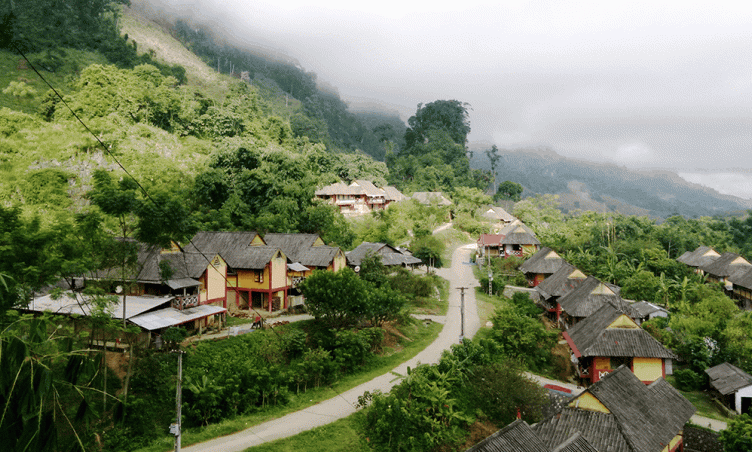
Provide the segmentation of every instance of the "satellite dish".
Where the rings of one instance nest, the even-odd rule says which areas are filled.
[[[360,266],[356,266],[354,269],[354,270],[356,273],[360,271]]]
[[[123,289],[121,285],[117,285],[115,289],[116,293],[118,293],[118,294],[122,293]]]

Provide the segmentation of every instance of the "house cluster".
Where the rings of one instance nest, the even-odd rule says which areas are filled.
[[[384,210],[392,203],[401,201],[408,198],[393,186],[386,186],[382,188],[376,187],[372,182],[365,180],[356,180],[348,185],[341,182],[332,184],[315,191],[315,197],[323,200],[337,206],[342,214],[347,217],[361,216],[377,210]]]
[[[335,183],[316,190],[314,194],[315,198],[336,206],[345,217],[353,217],[362,216],[375,211],[384,210],[393,203],[411,199],[425,205],[451,206],[453,202],[440,192],[416,192],[410,197],[406,196],[393,186],[376,187],[370,180],[355,180],[349,184],[341,182]]]
[[[534,232],[520,221],[516,219],[505,225],[496,233],[492,234],[481,234],[477,242],[477,248],[478,258],[484,259],[498,257],[504,258],[512,256],[521,257],[532,254],[539,250],[541,243],[536,237]]]
[[[708,246],[699,246],[696,250],[686,252],[675,260],[692,268],[696,273],[707,276],[707,282],[719,283],[723,284],[728,295],[737,301],[743,310],[752,310],[752,264],[743,257],[737,253],[725,252],[721,254]]]
[[[173,242],[169,249],[132,242],[138,247],[137,266],[122,269],[114,268],[93,274],[86,280],[127,281],[132,283],[126,288],[116,286],[114,295],[118,300],[110,315],[140,327],[147,336],[169,327],[181,325],[198,331],[213,326],[221,328],[224,316],[245,313],[258,317],[262,312],[271,313],[278,312],[305,303],[298,285],[315,270],[337,271],[348,266],[357,271],[363,258],[371,254],[379,256],[385,266],[415,267],[423,262],[408,252],[382,243],[364,242],[346,255],[339,247],[327,246],[317,234],[296,234],[268,233],[262,236],[255,232],[241,231],[236,232],[198,232],[184,248]],[[49,311],[62,314],[92,315],[93,302],[74,292],[68,292],[62,297],[43,296],[33,299],[28,309],[33,312]],[[82,279],[77,288],[87,283]]]
[[[576,366],[579,379],[584,383],[596,383],[621,365],[626,365],[641,382],[650,384],[665,376],[673,373],[673,362],[677,357],[640,326],[643,321],[658,316],[667,316],[666,310],[650,303],[621,299],[621,288],[587,275],[566,261],[550,248],[544,247],[519,267],[538,294],[538,302],[547,312],[548,316],[558,324],[563,331],[563,336],[570,348],[573,362]]]
[[[622,365],[567,402],[560,410],[533,426],[519,419],[472,447],[467,452],[670,452],[684,451],[683,428],[695,411],[694,406],[662,378],[648,385],[643,384],[626,366]]]

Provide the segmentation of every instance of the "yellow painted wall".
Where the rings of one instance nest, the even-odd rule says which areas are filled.
[[[335,256],[333,260],[333,266],[332,271],[336,272],[346,267],[347,266],[346,257],[340,250]]]
[[[251,270],[238,270],[238,287],[246,289],[268,289],[269,285],[268,279],[269,277],[269,270],[268,265],[263,271],[263,282],[256,282],[256,272]]]
[[[313,246],[321,246],[325,245],[325,244],[321,238],[322,237],[317,237],[317,238],[312,245]]]
[[[218,298],[224,298],[226,287],[225,277],[227,273],[227,265],[223,259],[218,255],[212,259],[211,263],[207,268],[207,299],[210,300]]]
[[[605,413],[610,413],[610,411],[594,396],[590,392],[585,392],[573,400],[569,403],[569,407],[574,408]]]
[[[639,329],[639,326],[631,319],[627,315],[622,315],[619,317],[606,328],[609,329],[616,328],[625,329]]]
[[[278,288],[285,287],[287,279],[286,277],[287,271],[286,258],[282,252],[278,252],[272,260],[271,278],[272,284],[272,288]]]
[[[594,367],[597,369],[605,370],[609,370],[611,369],[610,364],[610,358],[606,357],[598,357],[594,358]]]
[[[683,438],[683,434],[681,433],[677,435],[670,441],[670,443],[661,451],[664,452],[668,452],[676,450],[677,447],[682,440]]]
[[[257,245],[266,245],[266,244],[262,238],[258,235],[257,234],[251,242],[250,245],[256,246]]]
[[[642,381],[654,381],[663,376],[662,358],[641,358],[635,357],[633,360],[633,370],[635,375]]]

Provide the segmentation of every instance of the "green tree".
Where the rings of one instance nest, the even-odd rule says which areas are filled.
[[[551,351],[556,344],[558,333],[546,329],[539,319],[530,317],[511,308],[497,309],[491,320],[494,324],[489,337],[499,344],[506,355],[514,358],[518,358],[526,364],[530,370],[541,370],[549,364],[551,359]]]
[[[486,156],[488,159],[491,167],[492,179],[491,187],[492,195],[495,195],[497,191],[496,180],[496,170],[498,162],[501,157],[498,153],[498,149],[496,145],[492,145],[491,149],[485,151]],[[514,200],[518,201],[519,199]]]
[[[314,316],[316,320],[322,322],[330,328],[339,329],[350,327],[363,320],[368,315],[369,290],[372,286],[360,278],[348,267],[337,272],[323,271],[314,271],[312,275],[304,280],[299,286],[305,298],[308,311]]]
[[[428,137],[428,132],[433,129],[442,129],[447,131],[453,142],[459,144],[464,148],[470,128],[468,117],[468,104],[453,100],[438,100],[425,105],[419,104],[415,115],[408,119],[409,127],[405,133],[406,147],[410,148],[425,141]]]
[[[747,414],[743,414],[734,418],[729,421],[726,429],[720,432],[719,440],[723,444],[725,452],[747,452],[752,450],[752,416]]]
[[[411,244],[411,248],[414,256],[417,257],[423,261],[428,269],[431,267],[439,268],[443,266],[442,257],[445,250],[445,244],[433,235],[429,235],[414,239]]]
[[[521,195],[523,191],[522,185],[518,183],[510,181],[506,181],[499,184],[498,189],[495,196],[495,199],[511,200],[516,202],[520,200]]]

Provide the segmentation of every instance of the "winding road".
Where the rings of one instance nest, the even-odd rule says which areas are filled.
[[[297,434],[348,416],[354,413],[358,397],[366,391],[377,391],[388,392],[395,383],[393,373],[387,373],[345,392],[339,396],[271,421],[266,422],[236,433],[182,448],[185,452],[211,452],[219,450],[223,452],[239,452],[256,445]],[[461,326],[460,306],[461,302],[460,287],[470,288],[464,291],[465,313],[464,337],[473,337],[480,327],[473,287],[478,285],[472,271],[472,266],[468,265],[471,249],[467,246],[456,249],[453,254],[451,269],[437,269],[437,274],[450,281],[449,306],[443,329],[436,340],[412,359],[392,370],[397,373],[405,374],[408,367],[414,367],[421,363],[430,364],[437,363],[443,351],[459,341]]]

